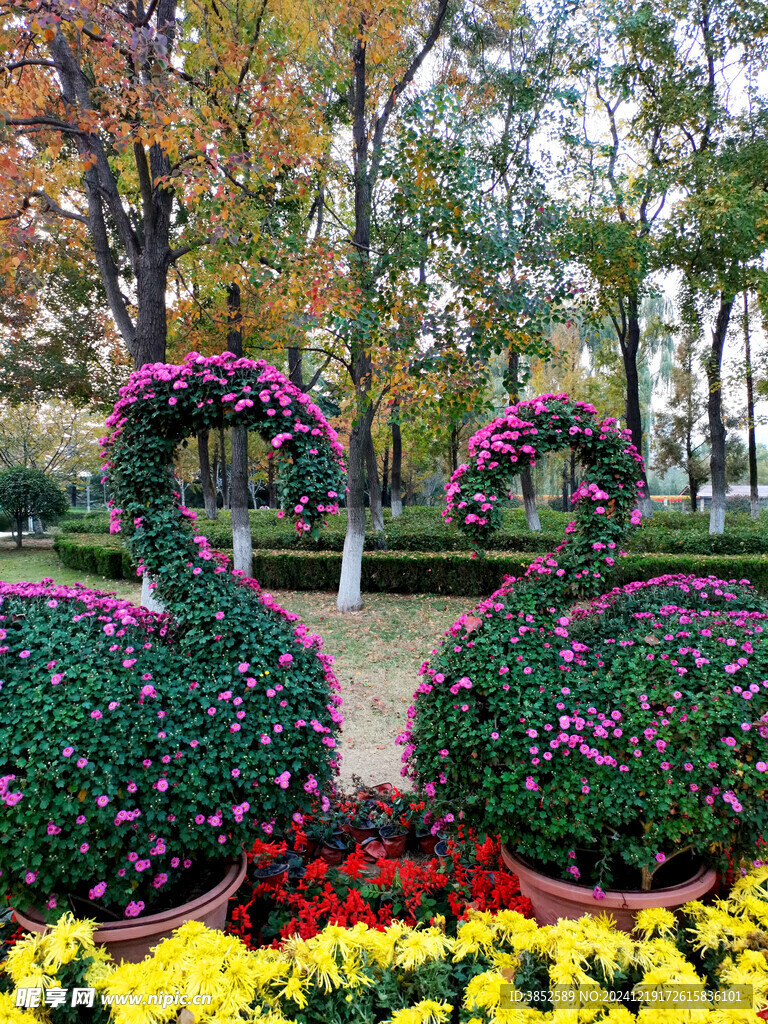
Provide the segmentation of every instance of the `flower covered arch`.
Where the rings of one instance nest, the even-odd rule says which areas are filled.
[[[510,406],[505,413],[474,434],[469,443],[470,462],[457,468],[446,487],[446,522],[456,519],[458,527],[480,546],[485,546],[501,524],[501,497],[508,492],[512,477],[534,464],[537,456],[569,447],[577,454],[587,475],[572,498],[574,518],[567,526],[565,543],[554,554],[536,559],[529,572],[561,581],[558,590],[574,582],[581,591],[595,590],[602,579],[603,566],[612,566],[618,546],[628,527],[641,521],[637,503],[638,472],[643,460],[631,443],[629,431],[621,431],[613,418],[599,420],[594,407],[584,402],[573,402],[564,394],[548,394]]]
[[[283,503],[302,532],[320,527],[324,516],[336,514],[343,477],[340,443],[319,410],[274,367],[228,354],[207,358],[191,353],[181,365],[154,364],[134,372],[107,422],[112,432],[103,440],[113,494],[112,531],[124,530],[140,572],[153,575],[165,613],[157,614],[84,588],[40,584],[0,585],[0,662],[4,703],[0,724],[0,744],[6,755],[0,767],[0,796],[3,806],[0,872],[17,905],[46,908],[52,916],[74,896],[107,912],[132,917],[152,908],[170,890],[185,892],[185,872],[234,857],[254,837],[300,819],[330,787],[337,767],[336,735],[343,715],[331,658],[322,653],[322,642],[251,580],[243,577],[190,526],[196,515],[179,505],[172,474],[173,453],[187,435],[223,424],[256,429],[279,452]]]

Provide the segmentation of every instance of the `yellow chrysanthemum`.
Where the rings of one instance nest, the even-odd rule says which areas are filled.
[[[647,908],[639,911],[636,916],[635,923],[635,930],[644,938],[649,938],[655,935],[666,937],[674,932],[676,925],[676,918],[672,912],[662,907],[656,908]]]
[[[412,1006],[395,1011],[386,1024],[443,1024],[448,1020],[453,1009],[452,1005],[446,1002],[439,1003],[432,1000],[424,1000]]]
[[[427,929],[414,929],[399,938],[394,951],[393,962],[394,966],[408,970],[412,970],[428,961],[443,959],[451,945],[442,932],[434,927]]]
[[[38,1019],[33,1012],[21,1009],[15,1006],[15,996],[4,993],[0,993],[0,1020],[5,1024],[34,1024]]]

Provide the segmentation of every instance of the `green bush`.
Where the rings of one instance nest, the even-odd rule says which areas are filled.
[[[367,592],[426,593],[471,597],[489,594],[498,588],[506,575],[520,576],[534,557],[530,553],[493,552],[482,558],[472,558],[470,553],[431,553],[387,551],[366,553],[363,560],[362,589]],[[695,555],[643,553],[620,558],[607,580],[607,588],[638,580],[645,580],[671,573],[693,573],[699,576],[713,575],[727,579],[748,578],[761,593],[768,595],[768,555]],[[334,591],[338,587],[341,559],[340,553],[255,549],[254,554],[254,576],[266,589]],[[117,538],[100,537],[98,542],[58,536],[53,544],[63,564],[72,569],[116,579],[136,580],[135,567]]]
[[[84,513],[71,510],[60,520],[60,527],[64,533],[109,534],[109,512],[96,512]]]
[[[754,521],[746,514],[729,514],[726,518],[726,533],[710,537],[708,513],[691,514],[674,510],[656,510],[654,516],[632,532],[624,546],[632,553],[664,552],[703,555],[761,554],[768,551],[768,511]],[[444,521],[439,507],[409,507],[395,520],[385,508],[384,513],[388,549],[394,551],[431,552],[472,551],[472,542]],[[320,551],[342,551],[346,526],[346,510],[329,518],[328,525],[316,541],[306,535],[301,539],[288,521],[278,519],[277,510],[251,510],[249,514],[254,547],[263,550]],[[509,508],[503,512],[503,525],[494,538],[494,551],[539,553],[551,550],[563,539],[565,527],[570,517],[561,512],[543,508],[539,512],[543,529],[535,534],[528,530],[523,510]],[[109,534],[109,516],[102,512],[66,516],[60,524],[65,534]],[[217,521],[207,521],[200,514],[197,526],[208,538],[213,548],[228,550],[231,546],[231,521],[229,511],[220,511]],[[368,512],[369,531],[366,536],[366,551],[377,551],[378,541],[370,527],[370,516]]]

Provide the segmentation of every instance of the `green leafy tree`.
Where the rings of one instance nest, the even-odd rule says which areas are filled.
[[[14,523],[16,527],[16,546],[20,549],[22,545],[22,533],[25,521],[29,518],[55,519],[67,512],[67,502],[65,496],[52,479],[40,470],[21,467],[15,467],[0,472],[0,507]]]

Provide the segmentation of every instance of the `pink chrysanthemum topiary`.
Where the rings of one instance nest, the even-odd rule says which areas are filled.
[[[185,896],[187,871],[204,872],[208,863],[234,858],[254,833],[265,834],[311,805],[307,782],[320,791],[330,786],[337,766],[336,735],[342,719],[338,686],[321,641],[253,581],[231,571],[228,560],[210,550],[206,538],[188,527],[195,514],[178,505],[171,474],[174,450],[186,436],[224,424],[254,428],[268,441],[279,439],[284,504],[299,508],[297,526],[315,530],[325,515],[337,513],[343,467],[338,439],[317,408],[273,367],[227,354],[206,359],[193,353],[180,366],[150,365],[133,374],[108,421],[112,431],[105,445],[117,516],[142,571],[151,573],[166,611],[160,616],[87,589],[40,584],[0,584],[0,676],[2,688],[0,802],[4,803],[0,858],[3,882],[18,907],[54,908],[73,894],[128,917]]]
[[[723,868],[729,856],[751,860],[763,857],[761,840],[768,832],[768,618],[765,603],[747,582],[672,576],[626,585],[572,613],[545,611],[519,599],[520,592],[506,587],[453,625],[423,670],[403,736],[405,771],[426,791],[435,790],[438,802],[463,809],[467,823],[503,836],[517,853],[558,877],[578,877],[589,886],[638,888],[670,884],[669,867],[688,857],[692,872],[701,861]]]
[[[572,498],[574,518],[567,528],[565,542],[551,554],[535,558],[526,575],[540,577],[541,593],[598,593],[606,570],[612,566],[619,552],[617,547],[629,526],[641,521],[636,499],[643,462],[629,438],[629,431],[620,431],[614,419],[599,419],[593,406],[583,402],[573,402],[563,393],[519,402],[473,435],[468,446],[470,462],[457,468],[446,487],[446,508],[443,513],[447,523],[452,521],[480,547],[486,547],[501,523],[502,502],[510,490],[511,479],[525,468],[534,465],[537,456],[569,447],[576,451],[586,476]]]

